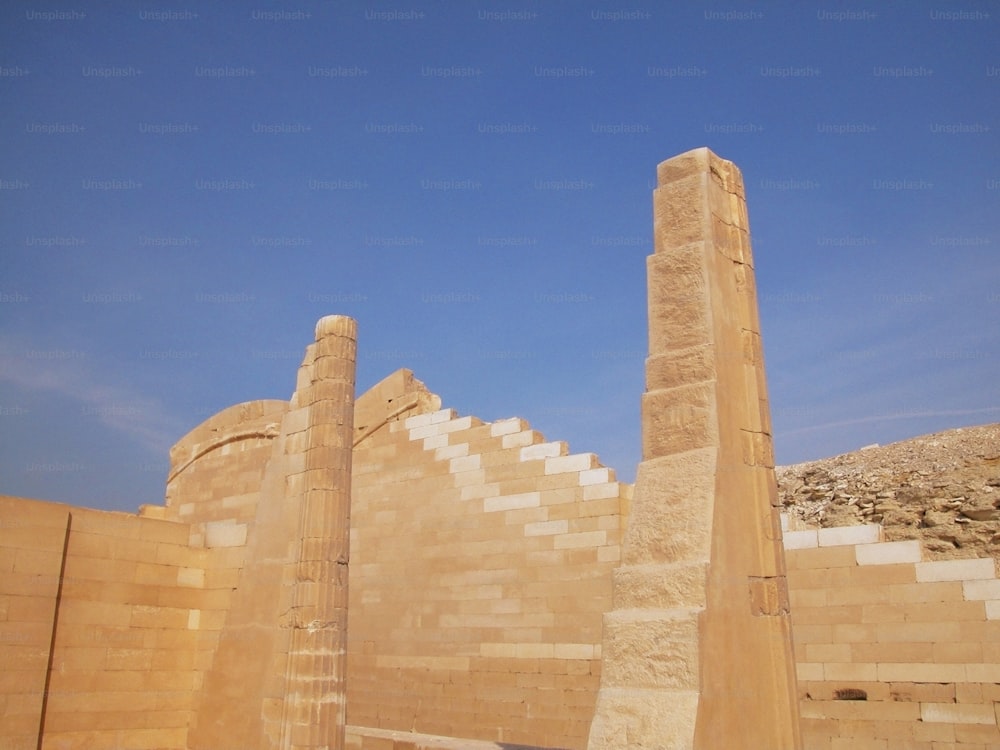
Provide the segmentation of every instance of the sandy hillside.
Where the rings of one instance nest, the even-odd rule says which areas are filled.
[[[776,468],[780,496],[786,512],[791,513],[797,528],[852,525],[878,522],[884,526],[886,541],[920,538],[930,559],[1000,556],[1000,423],[935,433],[884,446],[874,446],[832,458]]]

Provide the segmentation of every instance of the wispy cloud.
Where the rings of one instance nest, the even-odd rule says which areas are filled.
[[[903,411],[891,414],[874,415],[807,426],[781,432],[779,437],[786,438],[791,436],[824,431],[839,428],[867,424],[876,424],[914,418],[969,417],[981,416],[985,418],[1000,414],[1000,406],[989,406],[973,409],[937,410],[915,411]]]
[[[26,346],[7,335],[0,334],[0,382],[25,390],[49,392],[78,403],[81,415],[97,417],[102,424],[134,440],[158,457],[164,456],[183,430],[179,421],[168,414],[158,400],[141,394],[128,387],[113,383],[111,378],[95,369],[84,353],[73,350],[41,350]]]

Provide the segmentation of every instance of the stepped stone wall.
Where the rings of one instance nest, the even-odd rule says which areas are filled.
[[[1000,584],[993,559],[927,560],[918,540],[883,542],[881,526],[869,525],[785,532],[785,538],[803,731],[806,750],[853,750],[860,748],[927,750],[983,750],[1000,747],[997,712],[1000,701]]]
[[[739,170],[703,148],[660,164],[654,254],[650,259],[650,353],[643,407],[643,456],[634,493],[591,453],[575,453],[516,418],[487,423],[447,408],[405,369],[394,373],[354,400],[355,323],[338,315],[320,320],[289,401],[256,401],[224,410],[190,432],[172,450],[165,502],[132,516],[0,495],[0,746],[17,750],[432,750],[754,748],[976,750],[1000,746],[994,705],[1000,704],[1000,587],[991,560],[926,561],[917,542],[884,543],[875,527],[786,532],[782,546],[746,215]]]
[[[0,497],[0,664],[4,665],[0,678],[0,737],[4,748],[76,750],[96,748],[185,748],[198,690],[209,667],[230,601],[241,550],[191,544],[191,526],[165,521],[17,498]]]
[[[359,443],[355,450],[352,519],[352,558],[349,642],[348,722],[353,726],[557,747],[584,748],[600,674],[602,616],[611,606],[611,572],[619,561],[621,534],[630,491],[590,453],[571,455],[565,442],[550,442],[518,418],[488,423],[444,409],[396,421]]]

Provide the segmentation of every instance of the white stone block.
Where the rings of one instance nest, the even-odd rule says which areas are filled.
[[[780,513],[779,515],[781,530],[786,533],[789,529],[789,513]]]
[[[423,450],[436,450],[448,446],[449,442],[447,434],[440,434],[427,437],[423,439]]]
[[[193,610],[189,610],[189,614],[187,628],[190,630],[195,630],[199,629],[200,623],[200,610],[196,609],[191,609]]]
[[[806,530],[802,531],[797,531],[785,532],[783,535],[783,545],[786,550],[813,548],[818,546],[818,536],[816,530]]]
[[[459,443],[455,445],[448,445],[435,449],[435,460],[448,460],[468,455],[469,448],[469,444],[467,443]],[[447,438],[446,434],[445,436],[437,436]]]
[[[996,620],[1000,619],[1000,601],[984,601],[987,620]],[[1000,682],[1000,677],[997,678],[996,682]],[[992,682],[995,680],[988,680]]]
[[[968,680],[967,666],[972,665],[949,663],[921,663],[905,662],[903,663],[878,663],[877,668],[877,677],[879,682],[936,682],[940,683],[963,682]]]
[[[519,418],[512,418],[491,423],[490,431],[490,435],[494,437],[517,433],[522,431],[522,420]]]
[[[855,547],[855,557],[858,565],[869,565],[907,563],[919,563],[921,556],[921,549],[919,540],[908,540],[895,542],[884,542],[873,544],[863,544]]]
[[[474,454],[474,455],[455,458],[451,459],[449,465],[449,473],[457,473],[481,469],[481,454]]]
[[[205,546],[209,548],[222,547],[235,547],[245,545],[247,536],[247,524],[237,524],[231,521],[214,521],[205,523]]]
[[[549,475],[563,473],[584,471],[593,468],[596,462],[596,455],[592,453],[585,453],[554,458],[547,458],[545,461],[545,474]]]
[[[613,478],[611,475],[611,470],[607,468],[598,468],[594,469],[590,469],[580,472],[579,479],[579,484],[582,486],[605,484],[609,483]]]
[[[403,421],[406,429],[411,429],[418,428],[449,421],[455,417],[455,410],[451,408],[418,415],[407,418]]]
[[[996,725],[996,718],[993,705],[942,703],[920,703],[921,722]]]
[[[429,437],[435,435],[440,435],[461,430],[470,429],[473,425],[473,417],[468,416],[448,421],[441,421],[410,429],[409,434],[410,440],[414,440]]]
[[[520,453],[520,460],[525,461],[564,456],[566,445],[564,442],[549,442],[530,445],[521,448]]]
[[[584,501],[596,500],[614,498],[620,497],[620,486],[618,482],[610,482],[603,484],[597,484],[586,486],[583,492],[583,497]]]
[[[524,536],[541,536],[559,534],[564,534],[568,532],[568,520],[564,520],[545,521],[525,524],[524,531]]]
[[[535,434],[534,430],[527,430],[517,433],[502,436],[502,447],[505,449],[527,446],[533,444]]]
[[[204,569],[183,567],[178,569],[177,576],[177,582],[179,586],[195,588],[204,588],[205,574]]]
[[[964,599],[969,601],[980,600],[1000,600],[1000,579],[991,578],[993,579],[969,580],[963,582],[963,593]]]
[[[873,524],[866,525],[823,528],[818,530],[818,545],[822,547],[877,543],[881,542],[881,526]]]
[[[540,492],[532,492],[510,495],[506,495],[489,498],[484,499],[484,512],[491,512],[515,509],[519,508],[540,507]]]
[[[979,558],[975,559],[947,560],[919,563],[916,567],[916,578],[918,582],[965,581],[970,580],[995,578],[995,565],[992,558]]]

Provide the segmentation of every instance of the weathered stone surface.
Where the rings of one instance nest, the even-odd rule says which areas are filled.
[[[642,462],[639,466],[628,526],[624,540],[622,561],[624,565],[641,565],[651,563],[677,563],[682,561],[695,564],[708,562],[710,553],[710,516],[706,525],[706,508],[710,508],[713,499],[716,464],[713,448],[702,448]],[[689,601],[680,604],[691,606]]]
[[[295,565],[293,601],[297,616],[290,623],[291,633],[285,682],[284,709],[279,737],[279,745],[315,749],[343,750],[346,726],[346,668],[351,466],[353,449],[354,382],[357,341],[356,322],[344,316],[326,316],[317,323],[309,418],[305,481],[298,527],[299,555]]]
[[[317,340],[309,349],[300,372],[299,388],[291,401],[298,406],[291,412],[266,405],[266,414],[288,414],[274,440],[251,527],[221,522],[206,523],[206,544],[220,536],[220,527],[241,529],[247,543],[246,558],[210,671],[200,692],[188,744],[194,750],[236,747],[259,750],[282,747],[343,748],[346,722],[345,674],[349,545],[349,512],[353,442],[354,361],[356,349],[356,324],[348,318],[333,315],[317,323]]]
[[[618,610],[605,615],[603,653],[602,686],[626,688],[681,690],[697,690],[699,683],[699,608],[653,609]]]
[[[642,606],[654,609],[668,609],[682,607],[704,607],[708,563],[650,563],[641,565],[623,565],[613,572],[613,605],[616,610],[626,610]]]
[[[589,742],[590,750],[679,747],[713,750],[727,746],[795,750],[801,746],[792,646],[762,354],[743,184],[738,168],[702,148],[667,161],[658,168],[660,186],[654,193],[654,254],[648,261],[650,339],[646,391],[642,400],[643,448],[619,572],[614,576],[616,610],[605,617],[601,690]],[[620,699],[641,692],[650,708],[671,704],[671,723],[641,720]],[[666,570],[687,572],[673,586],[663,581]],[[677,688],[686,688],[687,702],[675,701]]]
[[[674,690],[602,687],[591,728],[590,747],[613,748],[635,748],[639,750],[690,750],[699,697],[697,690]]]
[[[777,469],[782,506],[802,528],[822,528],[880,522],[889,541],[920,539],[931,559],[1000,556],[1000,434],[1000,424],[989,424],[926,435],[884,446],[874,445],[839,456]]]

